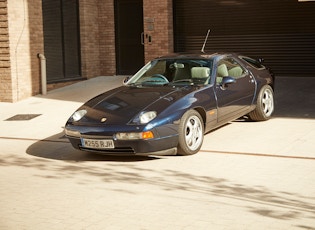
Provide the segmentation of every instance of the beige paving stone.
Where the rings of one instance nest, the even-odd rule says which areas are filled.
[[[101,92],[101,83],[105,83],[103,77],[94,80],[49,93],[46,97],[34,97],[15,104],[0,104],[0,229],[10,230],[75,229],[176,229],[247,229],[296,230],[314,229],[315,223],[315,152],[314,148],[315,130],[314,119],[304,118],[278,116],[266,122],[251,122],[237,121],[207,134],[201,151],[196,155],[184,157],[169,156],[140,158],[103,156],[86,153],[74,150],[63,136],[62,127],[69,114],[89,96],[85,94],[77,94],[83,89],[87,91],[97,87],[93,93]],[[43,114],[31,122],[9,123],[3,119],[18,113],[35,111]],[[110,82],[120,83],[111,77]]]

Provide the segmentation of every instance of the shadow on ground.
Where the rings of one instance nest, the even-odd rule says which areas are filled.
[[[297,118],[315,119],[315,77],[278,77],[275,81],[275,108],[274,117]]]
[[[38,141],[30,146],[26,149],[27,154],[32,155],[38,157],[57,160],[72,161],[80,162],[81,161],[120,161],[125,162],[140,161],[144,161],[160,159],[156,157],[136,156],[114,156],[95,154],[74,149],[66,137],[65,137],[63,132],[50,137],[43,140]]]
[[[176,196],[180,196],[182,200],[185,196],[192,197],[200,202],[211,205],[212,199],[224,198],[223,205],[232,206],[238,205],[241,208],[258,215],[279,220],[292,220],[315,219],[315,197],[308,197],[295,193],[290,193],[286,191],[275,191],[263,186],[250,186],[233,182],[223,178],[219,178],[206,175],[196,175],[185,171],[170,165],[161,169],[157,166],[134,162],[134,158],[128,158],[120,161],[115,158],[100,156],[89,155],[81,156],[80,162],[64,161],[54,161],[50,159],[77,159],[77,157],[73,158],[72,154],[79,154],[76,152],[64,152],[58,156],[50,156],[44,153],[43,147],[47,148],[46,144],[42,146],[38,145],[28,149],[28,153],[42,158],[36,158],[30,159],[24,156],[17,156],[13,155],[0,159],[0,167],[22,167],[35,169],[42,173],[35,173],[36,177],[47,179],[75,181],[81,185],[89,186],[98,182],[106,184],[107,189],[117,192],[137,195],[141,191],[152,190],[161,192],[166,191],[165,195]],[[63,146],[69,144],[61,142],[60,143],[52,142],[50,148],[54,149],[50,152],[58,152],[58,149],[68,149]],[[114,183],[124,183],[123,187],[117,188]],[[136,185],[141,186],[141,190],[133,189]],[[149,160],[155,158],[143,158],[137,160]],[[175,158],[164,158],[163,160],[170,160]],[[307,226],[302,226],[308,229],[312,229]],[[96,162],[99,160],[103,162]]]

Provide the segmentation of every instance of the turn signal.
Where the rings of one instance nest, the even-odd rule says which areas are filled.
[[[150,139],[154,138],[154,136],[153,132],[149,131],[145,131],[147,132],[143,132],[142,135],[142,139]]]

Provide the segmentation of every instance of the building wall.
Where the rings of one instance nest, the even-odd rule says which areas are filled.
[[[0,0],[0,86],[0,102],[15,102],[37,94],[41,93],[41,86],[40,63],[37,54],[40,53],[44,54],[43,23],[42,22],[42,0]],[[80,26],[81,52],[81,73],[83,78],[90,78],[102,75],[114,75],[116,71],[115,66],[115,43],[114,20],[114,4],[113,0],[79,0]],[[71,82],[48,84],[47,89],[49,90],[71,84]]]
[[[99,48],[99,37],[98,14],[99,16],[98,9],[98,0],[83,0],[79,2],[80,28],[81,52],[81,67],[83,77],[91,78],[93,76],[97,75],[100,65],[99,59],[100,55]]]
[[[114,0],[99,0],[99,17],[98,17],[100,33],[100,37],[99,41],[100,47],[100,70],[99,75],[108,76],[116,74],[116,70],[115,37],[115,27],[114,4]]]
[[[0,102],[2,101],[7,102],[11,100],[12,89],[11,76],[10,60],[9,39],[8,28],[7,5],[7,1],[5,0],[1,0],[0,3]]]
[[[42,0],[0,0],[0,92],[0,102],[15,102],[37,94],[41,93],[40,61],[38,57],[38,53],[44,54],[44,44],[42,12]],[[115,29],[114,0],[79,0],[80,29],[81,63],[81,71],[82,77],[89,79],[100,75],[107,76],[116,75]],[[173,52],[173,29],[172,0],[164,0],[160,1],[150,0],[143,0],[144,22],[144,32],[153,39],[145,41],[145,63],[153,58],[162,55]],[[64,82],[66,83],[50,84],[46,85],[48,90],[66,85],[72,82]]]
[[[107,76],[116,74],[115,28],[114,0],[80,0],[80,25],[81,47],[81,54],[82,76],[88,78],[88,79],[100,75]],[[173,19],[172,0],[164,0],[160,1],[150,0],[143,0],[144,22],[144,32],[152,37],[152,43],[145,39],[145,62],[147,62],[153,58],[172,52],[173,52]]]
[[[10,76],[11,91],[4,91],[6,95],[0,100],[5,101],[14,102],[40,93],[40,63],[37,54],[39,53],[43,53],[43,42],[42,17],[41,0],[34,0],[30,1],[24,0],[11,0],[7,2],[8,22],[9,47],[10,59],[10,67],[11,71]]]
[[[156,57],[170,53],[174,52],[173,35],[173,11],[172,0],[163,0],[159,1],[153,0],[143,0],[144,10],[144,33],[152,37],[152,41],[151,43],[145,38],[145,63],[152,59]]]
[[[80,10],[80,26],[81,48],[81,55],[82,75],[83,77],[90,78],[101,75],[112,75],[116,73],[115,64],[115,43],[114,20],[114,4],[113,0],[80,0],[79,4]]]
[[[44,47],[42,11],[42,0],[0,0],[0,102],[14,102],[41,93],[40,61],[37,56],[38,52],[44,54]],[[78,0],[79,6],[79,11],[81,59],[81,73],[82,77],[87,79],[102,75],[105,76],[116,75],[115,29],[114,0]],[[174,52],[173,4],[184,1],[162,0],[143,0],[143,7],[145,43],[145,63],[156,57]],[[298,18],[303,18],[307,22],[298,27],[300,34],[307,29],[312,28],[312,10],[315,5],[307,5],[301,2],[298,7],[305,7],[300,12]],[[48,90],[66,85],[74,82],[62,82],[64,83],[52,84],[47,85]],[[313,47],[305,46],[305,58],[311,52],[310,63],[313,59]],[[310,43],[314,41],[314,34],[312,29],[311,32],[307,38]],[[277,18],[271,22],[274,23],[287,22],[288,21]],[[200,37],[200,44],[202,44],[206,30]],[[290,18],[292,14],[282,14]],[[263,1],[259,4],[269,5]],[[288,4],[296,4],[288,0]],[[307,68],[312,71],[314,66]],[[276,8],[276,15],[278,15],[278,8]],[[300,44],[307,44],[301,40]],[[201,20],[200,16],[194,19]],[[190,8],[186,11],[192,13]],[[184,36],[188,31],[183,31]],[[250,29],[246,32],[252,33]],[[293,41],[297,42],[294,36]],[[184,23],[180,19],[179,23]],[[225,12],[228,8],[224,7]],[[190,16],[188,21],[191,22]],[[288,54],[288,58],[292,57]]]

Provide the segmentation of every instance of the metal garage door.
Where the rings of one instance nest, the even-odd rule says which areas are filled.
[[[66,1],[56,0],[42,0],[43,14],[44,38],[45,55],[47,60],[47,79],[48,83],[75,79],[80,78],[80,49],[79,34],[78,11],[78,4],[77,0],[70,0]]]
[[[211,28],[211,33],[206,46],[206,51],[210,52],[215,51],[230,51],[237,52],[257,58],[262,56],[265,60],[265,64],[272,68],[277,76],[314,76],[315,70],[315,28],[314,24],[315,18],[315,2],[300,2],[297,0],[243,0],[227,1],[205,0],[174,0],[174,24],[175,52],[197,51],[201,49],[207,30]]]

